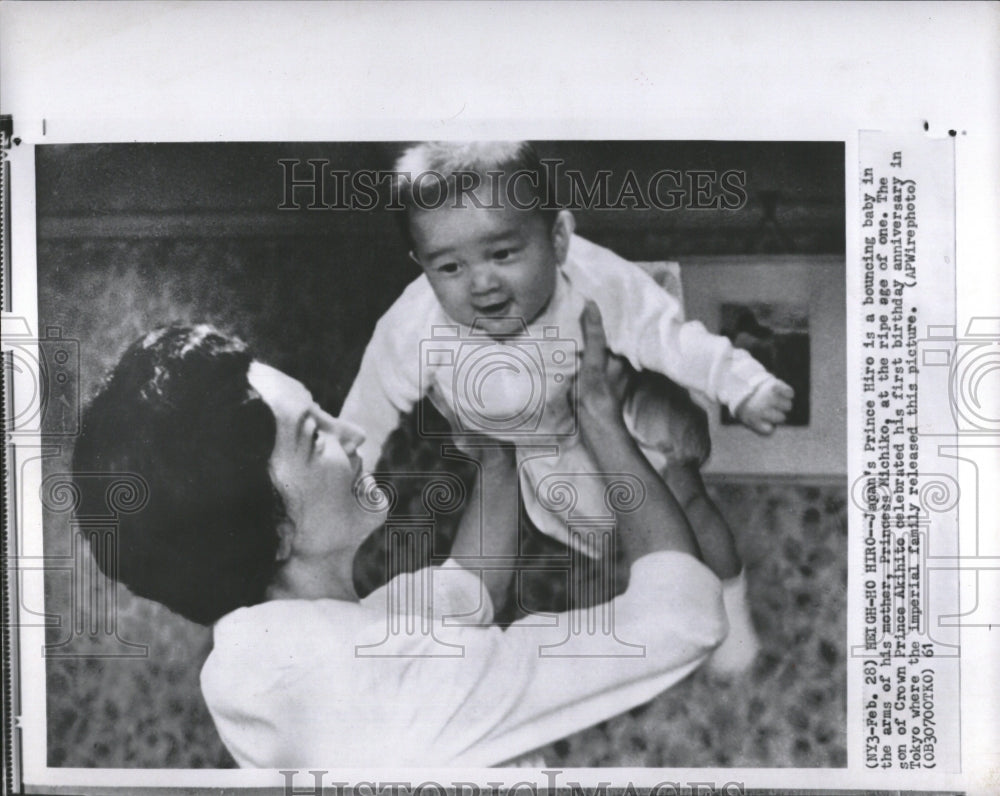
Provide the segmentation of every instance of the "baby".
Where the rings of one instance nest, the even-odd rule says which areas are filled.
[[[599,555],[594,534],[583,533],[589,519],[607,517],[606,482],[575,432],[573,406],[575,375],[582,346],[579,318],[588,298],[600,308],[610,350],[627,360],[635,370],[663,374],[698,396],[723,403],[746,427],[768,435],[791,407],[792,390],[725,338],[709,333],[700,322],[680,322],[680,304],[639,267],[576,235],[571,212],[547,207],[546,172],[527,143],[423,143],[407,150],[397,163],[399,197],[406,208],[404,231],[422,273],[379,320],[341,415],[366,429],[368,439],[360,451],[369,466],[378,460],[385,438],[425,395],[430,398],[458,432],[484,433],[516,443],[523,498],[528,515],[540,530],[591,555]],[[627,424],[651,462],[662,466],[664,453],[678,446],[676,423],[658,415],[669,403],[644,388],[634,391],[625,408]],[[720,546],[736,556],[729,529],[705,494],[677,497],[684,504],[694,497],[709,509],[692,521],[702,546]],[[734,564],[712,567],[727,583],[727,608],[744,616],[746,652],[754,645],[738,558]],[[704,493],[700,478],[695,478],[691,490]]]

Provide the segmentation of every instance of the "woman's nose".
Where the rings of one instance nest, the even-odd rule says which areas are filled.
[[[342,446],[349,456],[352,454],[364,443],[366,436],[363,430],[358,426],[348,421],[335,418],[335,431]]]

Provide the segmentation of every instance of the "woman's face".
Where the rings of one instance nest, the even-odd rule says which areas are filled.
[[[270,459],[271,478],[284,501],[287,515],[294,527],[292,546],[296,553],[317,555],[354,547],[385,519],[384,515],[357,498],[356,491],[365,475],[364,465],[357,451],[365,437],[360,428],[330,415],[317,405],[311,394],[300,382],[269,366],[254,361],[248,371],[248,380],[270,407],[276,420],[276,440]]]

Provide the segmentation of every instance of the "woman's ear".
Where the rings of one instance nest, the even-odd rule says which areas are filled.
[[[575,228],[575,220],[570,210],[560,210],[557,214],[551,229],[551,241],[556,257],[557,265],[561,266],[565,262],[568,252],[571,238]]]
[[[294,524],[288,517],[281,519],[277,526],[278,544],[275,556],[275,560],[280,563],[286,561],[291,557],[295,530]]]

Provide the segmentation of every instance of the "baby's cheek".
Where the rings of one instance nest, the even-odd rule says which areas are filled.
[[[459,280],[453,279],[434,278],[428,275],[428,280],[439,303],[446,306],[451,305],[461,300],[466,296],[467,292],[465,285]]]

